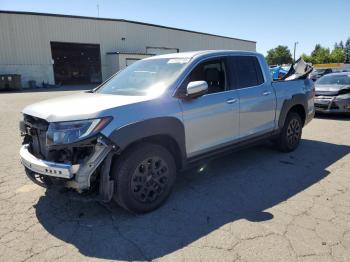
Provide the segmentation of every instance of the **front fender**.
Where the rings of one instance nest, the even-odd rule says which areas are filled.
[[[116,145],[122,150],[123,150],[131,144],[137,141],[150,137],[160,135],[165,135],[170,137],[176,142],[181,153],[181,158],[183,161],[186,157],[185,136],[184,124],[177,118],[175,117],[159,117],[140,121],[129,124],[116,129],[112,132],[108,138]]]

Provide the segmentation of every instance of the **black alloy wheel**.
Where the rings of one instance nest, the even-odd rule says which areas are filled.
[[[281,151],[286,152],[290,152],[295,150],[298,146],[300,142],[302,134],[302,126],[303,128],[302,120],[299,114],[295,112],[289,112],[287,116],[283,127],[279,135],[276,140],[278,146]]]
[[[141,202],[148,203],[152,203],[162,195],[168,185],[169,177],[169,169],[167,164],[162,158],[155,156],[144,159],[138,164],[132,176],[131,181],[131,190],[133,197],[137,200]]]
[[[164,146],[147,142],[143,142],[126,149],[113,163],[111,173],[114,178],[115,186],[113,199],[122,207],[134,213],[144,213],[152,211],[162,205],[170,194],[176,178],[176,164],[173,156]]]
[[[293,118],[289,123],[287,130],[287,140],[290,147],[294,147],[295,144],[299,142],[300,137],[301,133],[301,126],[300,121],[297,120],[299,119]]]

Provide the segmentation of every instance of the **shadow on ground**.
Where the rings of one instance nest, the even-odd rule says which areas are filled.
[[[208,163],[204,172],[190,171],[180,175],[173,193],[167,203],[159,209],[149,214],[138,216],[133,215],[112,204],[106,207],[94,202],[88,202],[84,203],[73,200],[66,195],[52,190],[47,191],[45,196],[41,197],[35,207],[37,218],[47,231],[54,236],[77,247],[82,254],[86,256],[108,259],[129,260],[149,260],[158,258],[178,250],[209,234],[225,224],[234,222],[239,219],[245,219],[256,222],[273,219],[273,214],[263,211],[290,198],[321,180],[330,173],[325,169],[350,152],[350,146],[339,145],[309,140],[303,140],[299,148],[293,153],[283,154],[274,150],[269,146],[265,147],[261,146],[234,153]]]
[[[334,113],[330,114],[318,113],[315,116],[315,118],[327,120],[337,120],[346,121],[350,121],[350,114],[344,114],[346,113],[340,114],[341,113],[336,114]]]

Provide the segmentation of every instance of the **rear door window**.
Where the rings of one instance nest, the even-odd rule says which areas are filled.
[[[260,65],[256,57],[252,56],[235,56],[230,58],[231,70],[231,77],[235,80],[234,82],[235,88],[245,88],[260,85],[264,83],[264,81]]]

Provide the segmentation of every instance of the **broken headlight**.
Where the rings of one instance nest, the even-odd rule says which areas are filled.
[[[47,131],[46,140],[47,145],[55,145],[70,144],[94,135],[101,131],[112,119],[111,117],[107,117],[103,118],[93,119],[73,121],[61,122],[56,122],[50,123]]]

